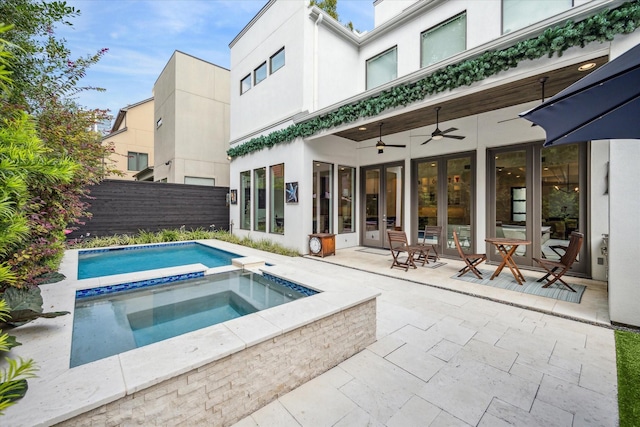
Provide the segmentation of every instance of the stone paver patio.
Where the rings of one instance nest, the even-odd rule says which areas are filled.
[[[392,257],[353,249],[338,250],[336,257],[278,260],[280,267],[304,271],[304,275],[344,281],[353,285],[378,289],[377,341],[365,350],[238,422],[234,427],[301,426],[517,426],[614,426],[618,424],[616,363],[613,331],[609,326],[605,283],[574,278],[569,281],[588,285],[580,305],[462,282],[450,278],[463,265],[457,260],[442,259],[445,264],[437,268],[420,267],[407,272],[389,269]]]

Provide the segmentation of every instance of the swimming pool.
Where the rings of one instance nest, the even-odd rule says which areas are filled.
[[[70,366],[74,367],[229,320],[318,293],[300,285],[270,276],[265,277],[256,273],[233,271],[191,279],[154,284],[145,280],[145,286],[140,287],[140,282],[119,285],[118,289],[127,288],[132,290],[119,291],[111,286],[100,289],[90,289],[77,292],[74,314]]]
[[[231,259],[239,257],[239,255],[195,242],[180,242],[159,245],[131,246],[109,249],[83,250],[78,253],[78,279],[84,279],[119,274],[199,263],[211,268],[231,264]]]

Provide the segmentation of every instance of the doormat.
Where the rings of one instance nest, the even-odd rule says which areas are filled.
[[[433,269],[438,268],[447,264],[443,262],[438,262],[430,260],[429,263],[424,265],[425,268],[429,268]]]
[[[389,249],[371,248],[362,248],[364,249],[359,249],[356,251],[373,254],[390,256],[391,254]]]
[[[490,278],[493,273],[492,271],[480,270],[484,279],[479,279],[470,272],[458,278],[456,273],[452,278],[472,283],[504,289],[512,291],[541,296],[558,300],[579,304],[582,296],[587,286],[569,283],[570,286],[576,290],[576,292],[572,292],[561,284],[557,282],[553,284],[548,288],[541,287],[547,282],[536,282],[537,278],[533,278],[525,276],[526,281],[521,285],[518,284],[510,271],[502,271],[501,274],[491,281]]]

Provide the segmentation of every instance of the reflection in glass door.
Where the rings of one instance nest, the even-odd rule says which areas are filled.
[[[453,231],[457,232],[464,250],[473,251],[474,246],[472,228],[472,212],[474,200],[472,183],[474,170],[471,156],[455,157],[450,156],[415,161],[417,175],[418,237],[425,230],[425,226],[441,226],[444,231],[442,241],[434,242],[437,246],[438,252],[458,256],[453,241]]]
[[[575,230],[581,231],[586,213],[586,202],[581,191],[586,182],[586,151],[585,144],[575,144],[545,148],[540,143],[491,151],[491,170],[495,171],[488,195],[493,194],[492,216],[489,220],[487,236],[494,236],[529,240],[531,245],[518,247],[515,259],[518,264],[535,266],[534,257],[558,259],[562,256],[570,233]],[[586,259],[588,244],[583,244],[582,254],[572,268],[572,272],[587,273],[588,266]],[[488,254],[490,260],[498,262],[502,260],[497,253],[493,252]]]
[[[403,230],[404,203],[403,190],[403,166],[398,164],[389,164],[363,168],[362,175],[362,186],[363,212],[362,217],[364,222],[363,228],[362,244],[366,246],[379,247],[387,247],[386,229]]]

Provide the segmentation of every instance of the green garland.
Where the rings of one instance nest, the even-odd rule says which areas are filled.
[[[611,41],[617,34],[626,34],[634,32],[640,24],[640,0],[625,3],[614,10],[606,10],[577,23],[568,20],[564,25],[546,29],[542,34],[534,38],[522,41],[508,48],[497,51],[487,51],[477,57],[444,67],[418,81],[386,90],[375,96],[349,105],[345,105],[332,112],[263,136],[254,138],[243,144],[229,149],[227,153],[232,158],[248,154],[302,137],[309,137],[323,130],[355,121],[361,118],[375,116],[388,109],[406,106],[434,94],[471,84],[515,67],[522,61],[537,59],[547,55],[551,58],[555,54],[562,56],[563,52],[572,47],[579,46],[583,47],[594,41]]]

